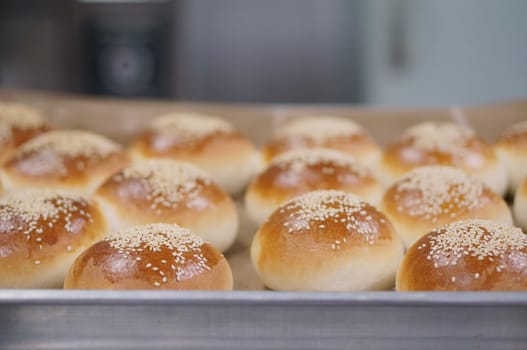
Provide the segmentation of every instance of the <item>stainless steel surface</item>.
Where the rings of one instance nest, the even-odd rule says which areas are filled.
[[[166,349],[175,347],[196,349],[207,348],[243,349],[249,348],[270,349],[330,349],[334,348],[367,349],[523,349],[527,348],[527,335],[524,330],[527,319],[527,293],[406,293],[384,292],[350,293],[225,292],[151,292],[31,290],[2,290],[0,296],[0,349]]]

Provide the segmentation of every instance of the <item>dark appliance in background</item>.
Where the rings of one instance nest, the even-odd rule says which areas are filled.
[[[171,84],[175,60],[171,51],[174,33],[173,17],[175,14],[174,1],[83,1],[78,3],[75,10],[78,17],[80,53],[80,67],[83,84],[83,92],[99,95],[136,96],[165,97],[174,95]]]
[[[358,102],[362,98],[361,35],[362,1],[277,0],[257,1],[231,0],[214,1],[202,0],[0,0],[0,87],[62,91],[97,95],[167,97],[176,99],[233,102]]]

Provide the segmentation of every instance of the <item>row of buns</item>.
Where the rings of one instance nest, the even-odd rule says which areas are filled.
[[[500,195],[506,192],[507,183],[504,169],[492,150],[466,128],[450,124],[424,124],[412,129],[402,137],[394,157],[399,159],[391,169],[388,159],[390,146],[384,154],[363,128],[348,120],[330,117],[298,119],[287,125],[260,152],[228,123],[218,118],[193,115],[173,115],[157,119],[132,144],[127,152],[119,145],[101,136],[84,131],[50,131],[46,122],[19,123],[23,118],[5,118],[12,127],[3,139],[13,143],[0,174],[4,188],[10,195],[0,203],[0,208],[7,208],[14,203],[21,206],[23,215],[12,209],[0,217],[16,220],[4,225],[11,236],[20,228],[15,244],[0,249],[7,253],[20,245],[19,237],[25,237],[29,245],[24,254],[35,276],[25,279],[38,280],[47,257],[52,262],[56,255],[42,252],[56,237],[44,241],[42,236],[26,234],[27,226],[35,231],[35,225],[52,236],[57,232],[44,220],[66,211],[61,209],[45,213],[35,221],[37,207],[27,203],[62,203],[71,196],[91,204],[102,218],[97,234],[87,233],[94,244],[89,248],[73,249],[73,245],[66,243],[67,263],[51,263],[55,276],[63,276],[67,267],[72,266],[67,275],[66,288],[119,288],[232,289],[232,274],[221,252],[227,250],[234,240],[238,230],[238,214],[229,194],[239,194],[250,180],[245,199],[248,213],[261,226],[252,244],[253,263],[266,286],[275,289],[297,289],[290,285],[296,276],[305,276],[308,284],[300,289],[307,289],[352,290],[388,288],[392,285],[405,247],[411,251],[415,241],[438,226],[466,219],[488,219],[512,225],[510,211]],[[272,223],[273,216],[298,196],[307,193],[307,204],[317,202],[320,193],[311,191],[335,189],[357,194],[372,204],[348,196],[345,192],[330,192],[330,197],[345,195],[346,210],[341,219],[347,233],[357,233],[367,242],[360,252],[354,251],[352,264],[338,259],[336,265],[344,264],[346,268],[316,277],[309,277],[310,268],[294,270],[295,263],[287,263],[287,252],[292,253],[297,264],[306,256],[302,266],[320,265],[331,268],[331,259],[314,260],[308,249],[294,253],[292,247],[301,246],[301,241],[287,243],[282,253],[271,244],[270,255],[258,243],[265,227],[271,225],[274,236],[285,230],[291,238],[291,225],[300,225],[308,214],[327,219],[341,200],[331,200],[329,211],[322,216],[312,208],[291,222]],[[315,242],[334,239],[328,254],[332,257],[346,245],[346,241],[333,237],[339,229],[327,231],[325,222],[308,234],[297,235],[303,239],[315,235]],[[292,276],[285,276],[286,286],[270,281],[279,277],[262,273],[259,261],[273,261],[278,270],[292,269]],[[72,227],[83,227],[82,222],[96,221],[91,215],[89,219],[59,220],[68,238]],[[0,106],[0,114],[22,116],[27,106]],[[465,170],[446,167],[424,167],[408,173],[414,166],[445,163]],[[12,138],[19,130],[28,135],[23,141]],[[527,210],[517,207],[518,197],[515,202],[516,219]],[[127,277],[122,280],[112,268],[120,267]],[[389,234],[372,232],[382,226],[388,227]],[[45,188],[62,192],[27,192]],[[424,138],[420,139],[414,130],[424,129]],[[14,268],[12,276],[16,280],[22,274]],[[88,210],[74,207],[74,215]],[[382,249],[375,253],[377,242],[381,242]],[[6,271],[17,263],[7,262]],[[346,280],[351,278],[356,285],[347,285]],[[167,253],[176,259],[170,264]],[[360,224],[356,214],[366,219]],[[159,223],[179,223],[182,227]],[[312,241],[307,247],[317,250]],[[71,258],[81,254],[73,264]]]
[[[21,186],[63,186],[75,191],[77,186],[84,187],[82,191],[92,192],[101,179],[90,182],[81,182],[76,179],[93,168],[101,167],[101,163],[108,167],[107,172],[111,173],[130,160],[157,158],[169,158],[189,162],[205,170],[230,194],[240,194],[253,176],[267,166],[278,156],[290,151],[317,148],[334,149],[353,156],[356,161],[374,170],[375,176],[384,187],[417,166],[434,165],[450,165],[461,169],[481,179],[500,195],[516,191],[527,175],[525,164],[525,149],[527,145],[527,121],[510,126],[492,147],[483,142],[470,128],[459,124],[423,122],[408,129],[383,151],[363,127],[348,119],[328,116],[312,116],[295,119],[280,127],[260,151],[230,123],[220,118],[193,114],[170,114],[156,118],[146,127],[145,131],[136,137],[126,152],[122,146],[101,136],[84,131],[49,131],[50,125],[39,112],[27,106],[11,103],[0,103],[0,160],[5,164],[4,169],[6,185]],[[100,169],[101,174],[90,172],[90,178],[104,177],[104,169]],[[68,173],[72,174],[71,184],[65,178]]]

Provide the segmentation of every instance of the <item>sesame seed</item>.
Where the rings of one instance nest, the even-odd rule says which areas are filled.
[[[96,162],[111,155],[122,151],[122,147],[118,144],[103,136],[91,132],[74,130],[58,130],[45,133],[38,136],[23,144],[16,152],[14,156],[17,159],[23,159],[28,155],[37,153],[42,154],[52,151],[60,156],[51,159],[48,157],[42,157],[42,161],[31,163],[36,173],[51,173],[57,171],[63,175],[67,175],[68,171],[65,164],[65,159],[75,157],[82,156],[88,158],[88,163],[92,162]]]
[[[298,173],[302,173],[309,167],[314,167],[323,166],[321,171],[323,174],[330,175],[334,174],[336,168],[345,169],[352,175],[358,178],[368,177],[369,178],[373,177],[371,170],[355,160],[352,156],[336,150],[321,148],[309,148],[305,149],[292,150],[279,155],[271,161],[271,166],[289,170]],[[338,181],[343,182],[345,178],[341,176]]]
[[[420,216],[434,223],[438,221],[438,217],[448,214],[453,211],[449,217],[456,217],[455,211],[459,212],[470,211],[481,207],[484,203],[480,200],[486,186],[481,181],[458,169],[446,166],[424,166],[413,170],[405,175],[393,185],[395,190],[399,195],[401,199],[398,209],[399,212],[405,212],[414,217]],[[405,198],[408,196],[414,196],[414,191],[420,194],[419,199],[410,201]],[[405,205],[404,209],[401,205]]]
[[[438,151],[449,154],[456,158],[466,156],[467,152],[465,146],[468,141],[475,137],[473,130],[465,126],[452,123],[445,123],[425,122],[416,125],[406,130],[401,137],[401,142],[409,142],[419,149],[434,151]]]
[[[351,120],[332,116],[310,116],[295,119],[283,126],[275,135],[275,139],[294,137],[298,137],[309,138],[319,145],[323,143],[330,138],[342,136],[350,136],[365,132],[363,128],[359,125]]]
[[[342,225],[351,233],[362,235],[367,242],[374,242],[376,232],[372,231],[372,225],[368,223],[372,221],[372,217],[366,214],[370,211],[375,209],[355,195],[340,191],[328,190],[317,190],[294,198],[282,204],[283,208],[290,212],[290,219],[291,217],[289,232],[292,233],[299,231],[316,227],[324,229],[325,225],[320,223],[335,218],[340,218],[339,224]]]
[[[500,139],[504,139],[508,138],[513,137],[527,133],[527,121],[521,121],[523,122],[516,123],[508,127],[503,133]]]
[[[211,269],[202,253],[202,247],[205,242],[199,237],[187,229],[176,225],[166,224],[152,224],[148,225],[132,226],[119,231],[113,232],[108,234],[105,239],[111,247],[126,254],[135,256],[139,251],[158,252],[168,249],[174,260],[168,261],[164,258],[162,263],[170,264],[170,268],[176,272],[176,280],[181,280],[184,276],[185,272],[181,267],[187,263],[196,264],[201,268],[209,270]],[[166,272],[161,270],[159,266],[153,266],[152,262],[147,262],[144,267],[153,271],[158,271],[159,275],[164,276]]]
[[[210,176],[198,168],[190,164],[166,159],[151,159],[136,162],[131,165],[112,177],[111,181],[115,183],[124,183],[131,180],[140,182],[147,191],[150,204],[148,207],[158,215],[162,215],[162,209],[169,208],[177,208],[184,198],[196,198],[201,192],[204,186],[212,182]]]
[[[29,106],[17,103],[7,102],[0,102],[0,143],[4,144],[8,142],[12,139],[13,135],[12,133],[13,129],[26,130],[36,129],[44,127],[46,123],[41,113]]]
[[[181,142],[190,142],[202,139],[214,133],[231,133],[234,131],[234,127],[226,121],[218,117],[186,113],[171,113],[157,118],[153,121],[149,128],[151,131],[163,136],[176,137]]]
[[[429,251],[427,255],[427,259],[442,260],[451,260],[450,265],[456,265],[460,259],[466,256],[474,257],[479,261],[487,260],[492,262],[494,257],[498,257],[509,251],[517,251],[524,255],[526,254],[521,250],[527,247],[527,236],[518,228],[491,221],[475,219],[456,222],[437,228],[430,235],[426,236],[429,247]],[[501,270],[503,266],[497,266],[497,271]]]
[[[42,190],[40,191],[22,191],[8,195],[0,200],[0,225],[12,225],[9,223],[14,221],[18,222],[17,226],[12,228],[25,236],[27,241],[30,241],[33,237],[35,242],[40,243],[43,241],[42,235],[44,230],[56,225],[60,222],[64,230],[68,232],[72,232],[73,224],[73,218],[72,213],[76,213],[76,217],[87,221],[92,216],[88,211],[83,214],[78,213],[79,208],[86,207],[90,204],[89,200],[77,195],[48,190]],[[71,244],[65,247],[68,252],[72,250]],[[44,251],[43,244],[38,244],[39,250]]]

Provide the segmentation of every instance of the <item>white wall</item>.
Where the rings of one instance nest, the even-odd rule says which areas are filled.
[[[362,42],[364,67],[363,76],[366,102],[385,105],[437,105],[463,103],[470,104],[522,97],[527,97],[527,1],[513,0],[366,0],[363,7],[365,15],[364,24],[366,33]],[[403,66],[391,65],[389,60],[390,20],[392,6],[402,6],[405,10],[404,36],[406,40],[406,62]]]

